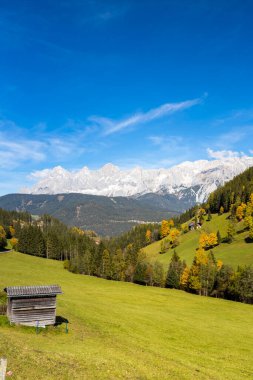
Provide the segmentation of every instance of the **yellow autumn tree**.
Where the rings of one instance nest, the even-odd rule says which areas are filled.
[[[169,235],[170,229],[168,220],[162,220],[161,225],[160,234],[162,238],[163,238]]]
[[[204,250],[203,248],[199,248],[196,252],[195,256],[196,264],[199,265],[206,265],[208,262],[208,258],[207,254]]]
[[[16,248],[18,244],[18,239],[14,237],[13,236],[10,240],[10,242],[12,249],[16,249]]]
[[[199,244],[200,248],[206,249],[211,248],[217,245],[218,243],[218,238],[216,233],[211,233],[209,234],[205,232],[202,232],[199,239]]]
[[[247,216],[246,216],[244,220],[244,225],[248,230],[253,224],[253,219],[251,215]]]
[[[147,243],[150,243],[151,241],[152,234],[150,230],[149,229],[146,231],[145,238]]]
[[[217,262],[217,269],[220,270],[222,268],[223,264],[222,260],[218,259]]]
[[[219,213],[221,216],[224,212],[224,208],[225,207],[221,206],[219,212]]]
[[[199,247],[202,248],[207,248],[209,244],[209,236],[206,232],[202,232],[199,238]]]
[[[245,217],[250,216],[252,215],[253,211],[253,206],[250,201],[249,203],[248,201],[245,211]]]
[[[190,273],[190,268],[187,266],[186,266],[183,271],[180,277],[180,287],[184,289],[187,287],[189,279]]]
[[[241,203],[236,209],[236,217],[240,222],[244,217],[245,212],[246,208],[246,204],[245,203]]]
[[[174,227],[174,223],[173,219],[171,219],[168,221],[169,225],[170,228]]]
[[[13,238],[15,234],[15,230],[13,226],[9,226],[9,227],[10,234]]]
[[[204,208],[200,208],[199,211],[199,217],[201,215],[205,215],[206,214],[206,210]]]
[[[208,245],[210,248],[216,246],[218,244],[218,240],[217,235],[216,233],[210,233],[208,236]]]
[[[171,229],[169,234],[170,240],[172,244],[176,241],[174,240],[177,240],[180,234],[180,231],[178,229],[174,228],[172,229]]]
[[[71,230],[72,232],[82,236],[86,233],[85,232],[79,228],[75,226],[71,228]]]

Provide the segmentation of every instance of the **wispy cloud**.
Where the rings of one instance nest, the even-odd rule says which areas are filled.
[[[245,156],[244,152],[233,151],[231,150],[219,150],[215,151],[209,148],[208,147],[207,151],[209,158],[217,159],[218,160],[222,160],[230,158],[241,157]]]
[[[246,137],[247,133],[247,131],[242,129],[238,130],[234,130],[223,134],[218,137],[216,145],[220,147],[225,149],[228,147],[230,147],[237,143],[241,141]]]
[[[5,135],[4,133],[0,133],[0,168],[14,168],[18,166],[26,161],[32,161],[41,162],[46,159],[45,150],[45,144],[42,142],[34,140],[28,140],[24,139],[17,141],[19,142],[14,142],[10,141],[10,137]]]
[[[114,120],[107,118],[103,117],[95,116],[90,117],[89,120],[97,124],[101,128],[103,129],[103,135],[110,135],[122,131],[141,124],[147,123],[173,113],[178,112],[190,108],[203,102],[203,97],[176,103],[167,103],[160,106],[152,109],[146,112],[142,112],[136,113],[128,117],[121,120]]]
[[[153,145],[159,146],[160,149],[172,150],[177,149],[184,149],[184,141],[182,137],[180,136],[164,136],[158,135],[160,136],[154,135],[156,136],[150,136],[149,135],[148,140],[150,140]]]
[[[20,167],[25,164],[31,165],[51,161],[66,161],[70,157],[82,155],[86,150],[83,139],[84,132],[75,132],[71,135],[64,133],[59,134],[57,133],[47,132],[45,126],[41,124],[41,128],[37,128],[37,133],[36,135],[35,130],[31,129],[33,133],[31,138],[27,131],[16,125],[13,121],[7,120],[0,120],[0,168],[4,169],[8,168],[13,169]]]
[[[215,126],[219,126],[225,124],[230,123],[230,124],[234,122],[238,123],[238,120],[240,123],[249,122],[253,120],[253,110],[252,108],[250,109],[244,109],[234,110],[227,115],[223,117],[218,118],[213,121],[213,125]]]

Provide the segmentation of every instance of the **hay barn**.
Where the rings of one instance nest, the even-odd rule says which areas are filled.
[[[61,289],[58,285],[49,285],[47,286],[14,286],[5,288],[7,295],[8,302],[7,305],[7,316],[11,324],[12,323],[30,326],[41,326],[52,325],[55,323],[56,315],[56,296],[63,293]]]

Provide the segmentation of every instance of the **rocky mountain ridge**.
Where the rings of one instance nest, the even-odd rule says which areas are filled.
[[[244,157],[235,157],[222,160],[201,160],[192,162],[187,161],[168,169],[144,169],[137,167],[127,170],[122,170],[118,167],[108,163],[98,170],[90,170],[88,166],[76,171],[69,171],[59,166],[52,169],[46,169],[39,172],[34,172],[33,177],[38,181],[34,186],[22,190],[23,193],[32,194],[48,194],[71,193],[90,194],[110,197],[121,196],[138,196],[151,193],[163,195],[175,195],[178,199],[187,200],[194,202],[201,202],[205,201],[210,193],[223,184],[253,165],[253,157],[242,156]]]

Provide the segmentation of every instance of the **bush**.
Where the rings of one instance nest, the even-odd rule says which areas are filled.
[[[64,269],[65,269],[69,270],[70,266],[70,261],[69,260],[65,260],[63,264],[64,265]]]

